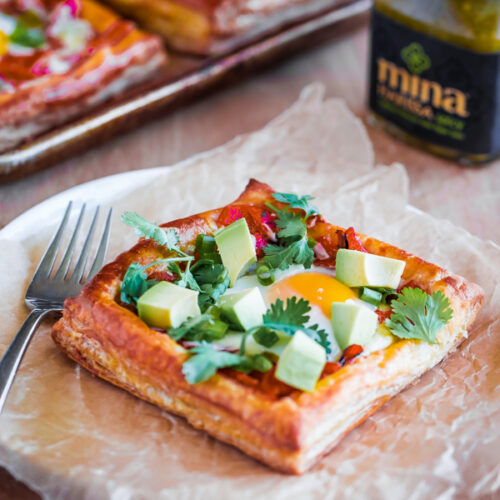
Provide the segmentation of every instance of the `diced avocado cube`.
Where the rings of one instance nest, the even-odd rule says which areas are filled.
[[[399,260],[359,251],[346,249],[339,249],[336,258],[336,278],[343,283],[350,287],[357,287],[362,286],[396,288],[398,287],[405,265],[404,261]]]
[[[233,287],[238,277],[245,273],[249,266],[257,261],[255,247],[246,220],[241,218],[215,233],[215,241],[224,266],[227,268],[230,280],[230,286]]]
[[[177,327],[189,317],[197,316],[201,314],[198,304],[198,292],[165,281],[157,284],[144,293],[138,300],[137,305],[139,317],[150,326],[161,328]]]
[[[264,315],[266,311],[266,306],[260,290],[256,287],[239,292],[231,293],[224,295],[219,299],[218,304],[221,309],[224,316],[236,327],[244,331],[258,325],[262,324]]]
[[[343,350],[350,345],[355,344],[366,346],[372,339],[375,333],[378,323],[378,315],[363,305],[350,302],[334,302],[332,305],[332,313],[331,320],[334,336],[341,350]]]
[[[322,346],[301,331],[297,331],[283,351],[278,362],[275,374],[276,378],[293,387],[306,391],[313,391],[322,372],[326,361],[326,351]]]

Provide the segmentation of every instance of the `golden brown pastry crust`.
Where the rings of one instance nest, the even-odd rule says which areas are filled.
[[[148,240],[143,240],[102,269],[77,297],[66,300],[62,319],[53,328],[52,336],[57,345],[70,357],[95,374],[147,401],[185,418],[192,425],[281,471],[299,474],[305,471],[331,450],[344,435],[372,414],[375,410],[455,349],[464,338],[481,305],[484,293],[479,286],[391,245],[360,235],[361,241],[370,252],[405,260],[404,282],[414,284],[428,291],[442,290],[450,300],[454,313],[453,319],[438,335],[438,344],[431,345],[421,341],[401,340],[384,349],[356,359],[333,374],[319,380],[315,391],[309,393],[297,391],[287,397],[273,398],[220,372],[207,381],[197,385],[187,383],[180,369],[187,355],[185,350],[168,336],[152,330],[133,313],[117,303],[121,280],[131,262],[148,263],[168,254]],[[197,233],[211,233],[219,227],[217,221],[223,208],[174,221],[163,226],[178,227],[182,249],[192,252]],[[231,206],[248,205],[259,207],[271,199],[273,189],[252,179],[243,193]],[[335,240],[338,228],[319,219],[315,223],[317,237],[320,232],[325,240]]]
[[[50,26],[49,21],[61,8],[63,1],[41,0],[40,5],[47,19],[43,28],[46,40],[45,47],[36,51],[30,56],[21,57],[15,54],[0,54],[0,152],[15,147],[52,128],[79,117],[127,89],[148,81],[156,75],[160,69],[166,66],[168,58],[159,37],[137,29],[133,23],[119,17],[112,11],[93,0],[76,0],[75,5],[77,10],[76,19],[86,22],[91,34],[86,42],[71,56],[76,60],[63,73],[50,70],[49,62],[57,53],[60,43],[57,38],[49,36]],[[16,12],[18,2],[8,0],[0,4],[0,13],[11,14]],[[12,86],[12,91],[2,92],[2,77]]]
[[[272,33],[283,27],[318,14],[330,9],[335,5],[345,4],[353,0],[267,0],[263,1],[243,0],[102,0],[126,17],[133,19],[147,31],[156,33],[163,37],[169,47],[179,51],[202,56],[219,55],[231,52],[266,34]]]

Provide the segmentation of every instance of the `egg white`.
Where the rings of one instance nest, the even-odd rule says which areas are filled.
[[[238,279],[233,287],[229,288],[223,295],[227,295],[256,287],[261,293],[267,308],[271,305],[269,298],[270,292],[273,286],[290,277],[302,273],[321,273],[335,278],[335,271],[313,265],[310,269],[306,269],[301,265],[294,265],[285,270],[279,270],[275,271],[275,280],[273,284],[269,286],[263,286],[258,280],[256,274],[248,274]],[[310,303],[311,310],[308,312],[310,318],[306,326],[311,326],[316,324],[322,329],[327,332],[331,345],[331,352],[328,356],[328,360],[338,359],[341,353],[341,350],[338,345],[333,334],[333,330],[330,318],[325,315],[320,307],[314,303]],[[392,343],[393,339],[389,331],[384,327],[379,327],[370,343],[364,349],[364,354],[368,354],[373,351],[385,348]],[[252,339],[247,339],[247,351],[252,354],[269,350],[279,355],[285,345],[282,341],[275,349],[266,349],[259,345]],[[238,349],[241,337],[241,333],[235,332],[230,332],[227,336],[217,343]],[[348,299],[346,302],[356,303],[372,311],[376,311],[377,307],[358,299]]]

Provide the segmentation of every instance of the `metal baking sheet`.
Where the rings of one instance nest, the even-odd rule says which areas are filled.
[[[256,40],[230,54],[208,59],[173,56],[168,71],[146,86],[138,87],[127,92],[80,119],[45,134],[16,149],[0,154],[0,182],[10,181],[60,161],[109,139],[186,103],[221,86],[242,78],[273,62],[319,42],[333,35],[332,27],[339,22],[366,12],[372,5],[372,0],[355,0],[346,4],[334,7],[315,16],[306,19],[279,31]]]

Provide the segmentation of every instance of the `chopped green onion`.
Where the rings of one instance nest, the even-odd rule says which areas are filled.
[[[279,336],[275,332],[269,328],[263,326],[257,330],[253,336],[255,341],[265,347],[269,348],[276,344],[279,340]]]
[[[382,294],[382,293],[376,290],[366,287],[361,287],[360,289],[360,293],[359,298],[362,300],[375,306],[378,306],[382,300],[383,295]]]
[[[221,263],[221,259],[219,253],[218,255],[214,237],[210,235],[199,234],[196,239],[195,245],[196,251],[200,256],[201,259],[209,260],[215,263]]]
[[[307,243],[309,248],[314,248],[317,242],[312,238],[309,237]]]
[[[391,288],[383,287],[368,287],[373,290],[374,290],[383,294],[386,293],[395,293],[395,290]]]
[[[263,264],[262,264],[257,267],[256,273],[259,283],[264,286],[268,286],[272,284],[274,282],[275,278],[273,272],[267,265]]]
[[[397,291],[391,288],[383,287],[370,287],[371,289],[381,293],[382,295],[381,303],[384,304],[389,305],[392,300],[398,297]]]
[[[212,254],[216,252],[216,245],[214,237],[210,235],[203,234],[199,234],[196,239],[195,247],[197,251],[202,257],[207,254]]]
[[[254,369],[264,373],[271,369],[273,365],[271,361],[265,356],[261,354],[256,354],[258,355],[253,356],[252,360],[254,365]]]
[[[210,323],[203,328],[206,330],[206,333],[210,340],[215,340],[223,338],[226,334],[229,327],[228,323],[218,319],[214,319]]]

